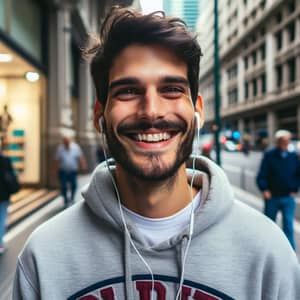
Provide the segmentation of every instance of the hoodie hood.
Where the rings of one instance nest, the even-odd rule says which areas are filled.
[[[194,224],[194,231],[193,236],[196,236],[209,227],[222,220],[225,215],[229,212],[233,204],[233,193],[228,180],[222,169],[209,159],[198,155],[195,160],[191,157],[187,162],[187,174],[188,180],[191,180],[194,171],[196,173],[193,182],[193,186],[201,190],[201,204],[195,213]],[[123,232],[125,230],[121,215],[116,192],[112,178],[115,168],[110,159],[110,164],[111,174],[108,170],[105,162],[99,165],[94,171],[90,183],[83,189],[82,194],[86,203],[99,220],[118,231]],[[126,219],[127,227],[131,233],[133,240],[141,246],[145,245],[145,241],[130,221]],[[164,248],[169,247],[179,242],[188,232],[188,228],[185,228],[179,236],[172,237],[169,241],[162,243],[158,248]]]

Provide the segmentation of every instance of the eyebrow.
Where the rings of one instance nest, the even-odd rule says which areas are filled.
[[[189,86],[189,82],[185,77],[177,76],[167,76],[163,78],[162,83],[179,83]]]
[[[119,79],[111,82],[109,86],[109,90],[116,88],[116,87],[126,85],[139,84],[140,82],[137,78],[133,77],[124,77],[126,78]]]
[[[141,83],[141,82],[138,78],[134,77],[125,77],[111,82],[109,86],[109,90],[111,90],[117,87],[127,85],[136,85]],[[160,82],[163,83],[179,83],[189,86],[189,82],[185,77],[177,76],[164,76]]]

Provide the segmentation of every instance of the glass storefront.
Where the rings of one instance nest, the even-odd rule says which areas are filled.
[[[42,99],[45,99],[45,88],[43,83],[45,79],[41,73],[34,67],[27,62],[14,51],[0,41],[0,134],[2,147],[2,151],[11,158],[13,165],[19,176],[20,182],[23,184],[35,185],[41,183],[41,129],[42,125],[41,123]]]

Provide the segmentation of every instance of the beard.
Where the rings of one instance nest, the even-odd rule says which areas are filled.
[[[144,166],[135,163],[131,157],[128,150],[126,149],[118,139],[112,128],[107,128],[106,133],[107,142],[110,153],[121,167],[131,175],[139,179],[150,182],[167,180],[175,177],[179,168],[188,158],[192,152],[194,135],[194,123],[187,132],[187,126],[182,121],[180,122],[157,121],[156,123],[143,122],[138,124],[119,126],[118,133],[123,132],[129,129],[140,129],[144,130],[148,128],[155,128],[162,129],[173,128],[180,129],[180,132],[186,132],[186,136],[182,142],[177,147],[175,151],[173,160],[167,163],[163,162],[162,154],[149,151],[148,153],[144,154]]]

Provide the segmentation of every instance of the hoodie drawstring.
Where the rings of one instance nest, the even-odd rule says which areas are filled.
[[[179,264],[178,262],[180,275],[179,278],[179,284],[178,289],[176,293],[176,298],[174,299],[181,299],[182,293],[182,289],[184,278],[184,270],[185,272],[184,260],[186,249],[188,245],[188,241],[189,237],[186,235],[184,235],[181,240],[178,258],[179,260]]]
[[[124,289],[125,287],[124,296],[125,294],[125,299],[129,300],[133,300],[134,299],[133,292],[132,274],[131,263],[131,247],[128,235],[125,230],[124,233],[124,254],[125,282]]]

